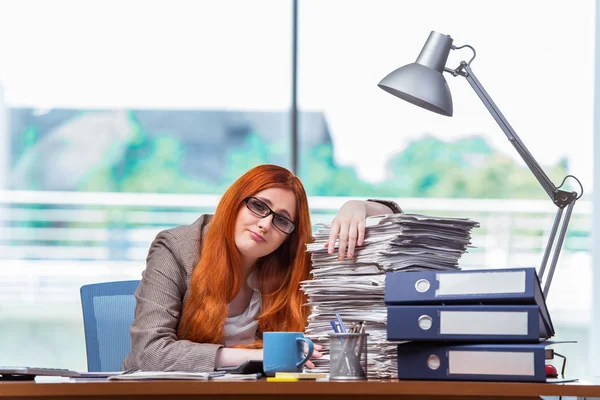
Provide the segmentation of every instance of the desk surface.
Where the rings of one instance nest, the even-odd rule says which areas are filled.
[[[108,381],[45,383],[25,382],[0,382],[0,399],[30,399],[37,398],[47,400],[77,398],[98,400],[118,396],[119,400],[130,399],[177,399],[206,397],[226,399],[243,398],[250,399],[267,398],[304,399],[338,399],[369,398],[393,398],[446,399],[484,398],[489,399],[530,399],[548,396],[600,397],[600,379],[589,379],[578,382],[561,384],[529,383],[469,382],[446,382],[379,380],[356,382],[325,382],[307,381],[286,383],[282,382],[250,381],[235,382],[213,381],[140,381],[120,382]]]

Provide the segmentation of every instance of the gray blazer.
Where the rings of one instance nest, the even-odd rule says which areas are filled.
[[[151,245],[147,258],[146,268],[142,274],[142,280],[135,294],[136,301],[135,318],[130,330],[132,349],[123,362],[123,369],[134,368],[149,371],[184,371],[201,372],[214,370],[217,350],[224,345],[219,344],[199,343],[177,339],[177,329],[183,304],[189,294],[188,289],[192,273],[199,259],[203,238],[212,215],[203,215],[191,225],[181,226],[160,232]]]

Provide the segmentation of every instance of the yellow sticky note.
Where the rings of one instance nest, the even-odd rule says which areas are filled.
[[[276,377],[281,378],[286,378],[307,379],[312,380],[326,378],[329,376],[327,373],[316,373],[304,372],[300,373],[290,372],[276,372]]]
[[[291,378],[273,377],[267,377],[267,382],[297,382],[300,380],[297,378]]]

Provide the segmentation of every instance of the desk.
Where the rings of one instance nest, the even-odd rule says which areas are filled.
[[[241,381],[236,382],[210,381],[139,381],[121,382],[107,381],[46,383],[24,382],[0,382],[0,396],[1,400],[14,399],[26,400],[33,399],[53,400],[64,399],[122,400],[137,399],[142,400],[207,398],[226,399],[263,399],[310,400],[388,399],[451,400],[463,399],[514,400],[537,399],[541,396],[600,397],[600,379],[561,384],[469,382],[442,382],[378,380],[358,382],[318,382],[314,381],[292,382]]]

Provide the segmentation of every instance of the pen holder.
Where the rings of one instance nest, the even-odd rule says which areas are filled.
[[[330,347],[330,380],[367,380],[367,347],[368,333],[329,333]]]

